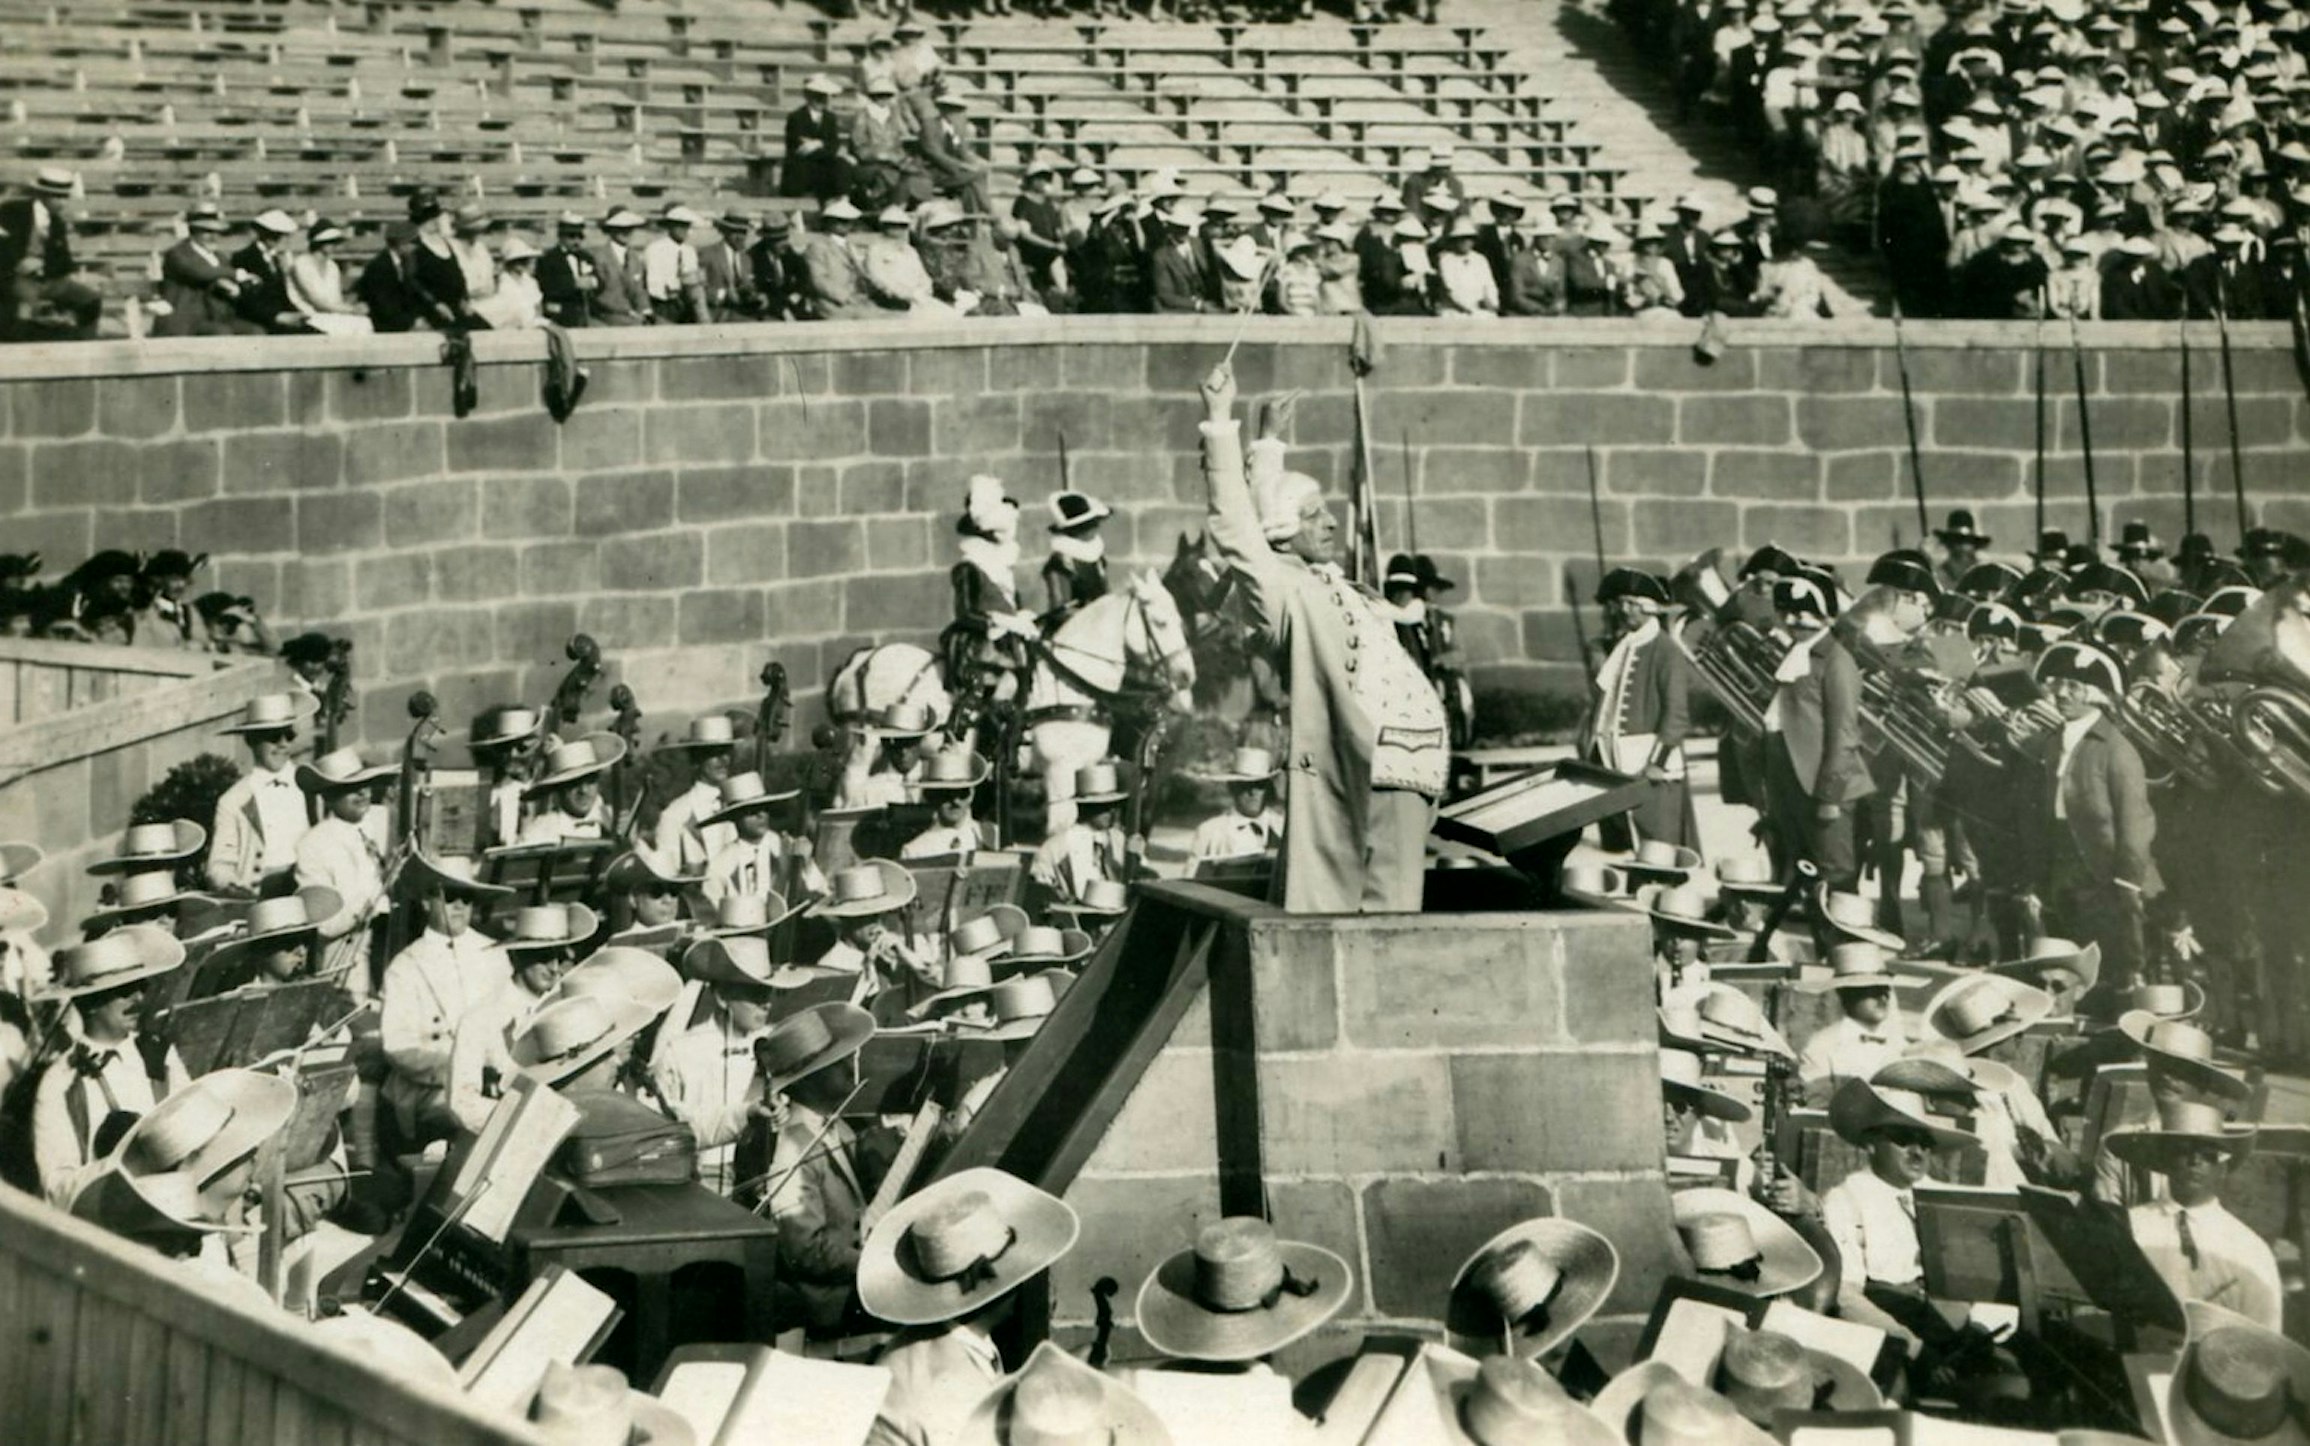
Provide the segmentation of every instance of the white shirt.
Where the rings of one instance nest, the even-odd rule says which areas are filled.
[[[2273,1331],[2282,1329],[2283,1294],[2278,1267],[2271,1247],[2217,1201],[2186,1208],[2168,1200],[2134,1207],[2127,1212],[2135,1242],[2181,1300],[2202,1300],[2237,1312]],[[2181,1246],[2181,1221],[2186,1217],[2197,1260],[2193,1266]]]
[[[97,1170],[91,1148],[95,1134],[114,1108],[146,1114],[159,1102],[134,1039],[115,1046],[95,1046],[78,1035],[77,1016],[72,1017],[73,1043],[47,1066],[36,1085],[32,1113],[32,1145],[35,1166],[44,1196],[59,1209],[68,1209],[75,1194]],[[173,1045],[165,1054],[165,1088],[172,1093],[190,1083],[189,1073]],[[75,1126],[69,1096],[76,1091],[84,1108],[88,1133],[85,1138]]]
[[[702,1181],[708,1189],[727,1195],[736,1183],[728,1177],[736,1143],[746,1127],[752,1107],[763,1101],[763,1091],[752,1048],[759,1035],[734,1033],[726,1017],[719,1017],[687,1031],[674,1040],[650,1075],[652,1085],[671,1116],[691,1129],[698,1147]]]
[[[533,815],[521,828],[517,841],[521,844],[558,843],[568,840],[604,839],[610,837],[613,829],[606,800],[598,798],[584,817],[573,816],[557,805]]]
[[[953,826],[935,824],[919,833],[901,847],[900,857],[903,861],[973,853],[985,847],[975,819],[966,819],[962,824]]]
[[[366,926],[386,911],[382,865],[386,852],[383,810],[372,808],[358,826],[330,816],[312,827],[297,844],[295,869],[298,887],[325,887],[336,892],[342,901],[339,912],[319,922],[319,934],[325,943],[324,968],[333,969],[350,964],[343,981],[356,1000],[366,999],[372,990],[367,961],[369,934]]]
[[[1447,250],[1438,259],[1439,277],[1447,303],[1453,312],[1465,314],[1497,314],[1500,304],[1497,284],[1488,259],[1472,251],[1463,254]]]
[[[526,1029],[546,1000],[515,982],[464,1015],[455,1026],[447,1070],[447,1105],[462,1128],[478,1133],[495,1106],[497,1095],[488,1088],[487,1072],[495,1071],[500,1092],[519,1068],[511,1055],[510,1044]]]
[[[1031,863],[1031,876],[1038,883],[1054,891],[1061,899],[1071,902],[1080,901],[1084,885],[1095,878],[1119,882],[1125,862],[1126,840],[1120,827],[1097,831],[1079,821],[1039,846]]]
[[[207,871],[213,887],[252,887],[267,875],[293,868],[298,844],[309,825],[306,796],[295,780],[292,766],[273,772],[253,769],[232,785],[219,799],[212,832],[212,845]]]
[[[667,804],[660,814],[653,836],[658,857],[676,864],[676,872],[687,875],[702,872],[716,855],[738,839],[735,826],[725,821],[704,826],[698,821],[715,812],[720,806],[719,789],[713,784],[701,781]]]
[[[976,1406],[1002,1379],[1002,1363],[990,1339],[976,1329],[956,1322],[903,1334],[878,1362],[893,1374],[889,1389],[868,1440],[868,1446],[942,1446],[962,1440],[962,1428]]]
[[[688,241],[677,241],[670,235],[661,235],[649,243],[643,252],[645,290],[652,300],[668,300],[676,298],[699,281],[699,265],[695,248]]]
[[[2090,710],[2081,718],[2067,721],[2062,725],[2061,742],[2055,774],[2053,809],[2055,819],[2066,819],[2066,779],[2072,760],[2083,738],[2100,719],[2100,710]]]
[[[1913,1192],[1896,1188],[1866,1169],[1854,1172],[1822,1196],[1822,1219],[1840,1253],[1842,1283],[1856,1289],[1871,1281],[1903,1287],[1916,1284],[1922,1279],[1919,1238],[1915,1218]]]
[[[1846,1078],[1871,1078],[1881,1067],[1899,1058],[1906,1042],[1897,1011],[1892,1011],[1883,1024],[1865,1027],[1847,1015],[1816,1031],[1807,1041],[1798,1060],[1798,1077],[1808,1088],[1808,1096],[1818,1093],[1809,1087],[1824,1081],[1830,1093]]]
[[[1271,806],[1256,817],[1247,817],[1233,809],[1207,820],[1198,827],[1191,838],[1189,855],[1190,861],[1221,860],[1255,856],[1273,851],[1281,840],[1286,822],[1280,809]]]
[[[456,1030],[467,1015],[492,1002],[499,993],[512,987],[511,959],[491,940],[470,927],[453,939],[430,927],[388,964],[381,988],[380,1041],[391,1068],[383,1091],[402,1113],[404,1125],[414,1125],[417,1108],[445,1092]]]
[[[785,879],[786,846],[783,836],[774,830],[752,844],[736,838],[715,854],[707,867],[703,891],[709,901],[718,903],[722,898],[732,896],[758,897],[782,889]],[[806,862],[801,872],[801,886],[810,893],[823,893],[826,884],[814,862]]]

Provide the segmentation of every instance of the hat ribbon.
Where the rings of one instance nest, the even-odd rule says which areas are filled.
[[[540,1063],[553,1063],[572,1058],[599,1043],[612,1033],[612,1027],[606,1026],[602,1030],[586,1039],[553,1054],[541,1057]]]
[[[1297,1298],[1306,1298],[1315,1294],[1322,1286],[1319,1278],[1299,1278],[1286,1263],[1276,1284],[1254,1303],[1239,1307],[1212,1306],[1205,1303],[1205,1308],[1228,1314],[1246,1313],[1253,1310],[1266,1311],[1274,1309],[1285,1294]]]
[[[1003,1243],[995,1249],[979,1256],[951,1275],[938,1278],[944,1283],[950,1283],[967,1296],[997,1280],[995,1265],[1017,1242],[1017,1228],[1005,1226]]]
[[[1721,1277],[1752,1284],[1762,1279],[1763,1257],[1758,1254],[1729,1266],[1718,1268],[1696,1267],[1696,1273],[1702,1277]]]

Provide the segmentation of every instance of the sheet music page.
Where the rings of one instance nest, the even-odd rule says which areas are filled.
[[[581,1117],[578,1108],[549,1088],[539,1087],[516,1104],[513,1125],[501,1136],[495,1155],[486,1162],[486,1175],[491,1187],[478,1196],[462,1221],[466,1228],[497,1244],[504,1242],[516,1213],[551,1157]]]
[[[723,1438],[735,1442],[864,1442],[889,1390],[891,1373],[883,1367],[857,1365],[772,1352],[755,1385],[724,1428]]]
[[[479,1403],[525,1416],[549,1363],[581,1364],[591,1345],[617,1309],[613,1300],[574,1272],[564,1271],[534,1286],[474,1353],[481,1366],[466,1383],[467,1395]]]
[[[1249,1374],[1224,1376],[1141,1368],[1128,1373],[1128,1381],[1161,1420],[1175,1442],[1261,1442],[1274,1440],[1287,1431],[1298,1435],[1309,1427],[1292,1405],[1292,1380],[1264,1368]]]
[[[1681,1298],[1672,1302],[1650,1358],[1670,1366],[1689,1382],[1704,1387],[1711,1386],[1729,1331],[1748,1327],[1745,1316],[1699,1300]]]
[[[1873,1370],[1887,1333],[1879,1328],[1820,1315],[1784,1299],[1776,1299],[1761,1318],[1760,1329],[1786,1335],[1803,1345],[1832,1355],[1866,1374]]]
[[[748,1364],[741,1362],[691,1361],[675,1367],[658,1394],[660,1399],[689,1423],[699,1446],[711,1446],[720,1436],[747,1378]]]

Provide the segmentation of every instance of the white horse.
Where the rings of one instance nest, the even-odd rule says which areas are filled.
[[[928,706],[938,723],[943,724],[952,712],[952,702],[937,655],[913,643],[891,643],[861,647],[853,651],[838,667],[827,683],[825,702],[830,719],[839,727],[865,723],[869,715],[896,705],[914,703]]]
[[[1073,613],[1050,638],[1029,648],[1032,660],[1021,709],[1032,768],[1043,780],[1048,809],[1045,828],[1055,834],[1075,821],[1075,770],[1108,756],[1114,730],[1110,706],[1123,693],[1134,675],[1151,680],[1153,690],[1168,694],[1167,705],[1179,712],[1191,710],[1196,668],[1177,603],[1153,570],[1143,570],[1114,591]]]

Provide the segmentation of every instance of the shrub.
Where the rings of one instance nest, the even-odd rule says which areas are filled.
[[[135,802],[129,821],[136,824],[168,822],[181,819],[195,822],[205,830],[212,829],[219,799],[242,775],[239,764],[215,753],[203,753],[171,769],[164,778]],[[179,883],[188,887],[200,887],[209,845],[205,840],[201,849],[177,868]]]

